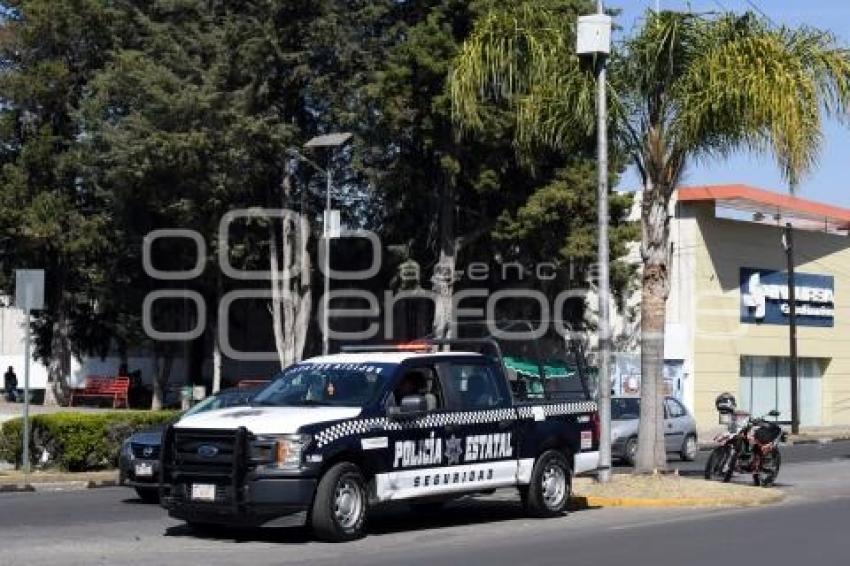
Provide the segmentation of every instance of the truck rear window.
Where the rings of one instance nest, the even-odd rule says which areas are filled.
[[[545,399],[584,400],[589,397],[589,386],[577,363],[564,359],[550,359],[539,362],[531,357],[505,356],[503,360],[514,395],[518,400]]]

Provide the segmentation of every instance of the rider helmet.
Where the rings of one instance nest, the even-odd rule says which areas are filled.
[[[718,412],[722,414],[733,414],[737,407],[736,399],[731,393],[725,392],[717,396],[715,402],[715,406]]]

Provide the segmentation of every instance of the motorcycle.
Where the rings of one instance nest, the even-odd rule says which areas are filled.
[[[765,416],[760,418],[747,418],[743,425],[738,426],[738,419],[733,419],[728,430],[714,439],[718,445],[711,453],[705,468],[705,480],[720,479],[724,482],[729,482],[735,472],[752,474],[754,485],[767,487],[773,485],[778,475],[781,464],[781,455],[778,448],[779,443],[787,441],[787,435],[776,423],[767,421]],[[780,415],[774,410],[766,415],[774,418]]]

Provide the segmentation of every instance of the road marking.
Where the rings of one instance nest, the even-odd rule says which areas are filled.
[[[735,514],[759,510],[764,508],[764,506],[758,506],[756,507],[734,508],[723,507],[717,508],[703,508],[690,510],[686,513],[677,514],[676,516],[667,518],[648,521],[642,521],[625,525],[620,525],[608,527],[607,530],[614,531],[631,530],[650,526],[654,526],[680,522],[684,520],[694,521],[712,519],[721,515]]]

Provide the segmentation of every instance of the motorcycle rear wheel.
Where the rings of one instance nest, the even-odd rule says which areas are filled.
[[[781,464],[781,456],[778,450],[773,450],[762,456],[760,468],[753,476],[755,485],[765,487],[769,487],[773,485],[778,475]]]

